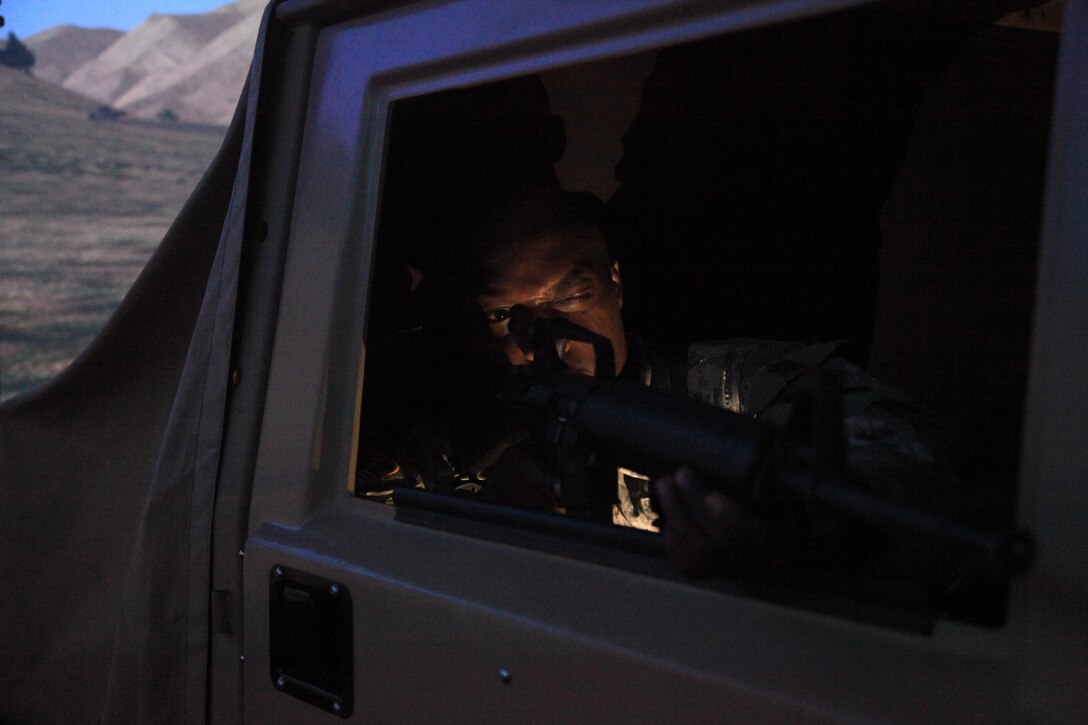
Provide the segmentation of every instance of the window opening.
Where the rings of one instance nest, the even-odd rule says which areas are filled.
[[[1007,527],[1013,519],[1035,264],[1057,36],[1022,23],[902,11],[895,5],[858,10],[667,48],[655,53],[573,67],[398,101],[392,107],[371,292],[356,495],[390,503],[398,485],[480,502],[551,511],[612,525],[658,531],[662,506],[649,478],[673,470],[640,466],[639,451],[580,449],[578,465],[546,448],[571,432],[543,426],[496,394],[496,381],[540,365],[544,356],[569,373],[599,374],[602,358],[568,327],[543,334],[541,320],[572,322],[610,341],[618,378],[782,427],[791,426],[815,466],[840,466],[868,493],[986,528]],[[1003,616],[1005,581],[960,571],[941,581],[941,608],[955,616],[997,624]],[[799,525],[797,511],[777,523],[809,532],[769,552],[760,527],[759,554],[740,549],[761,566],[819,538],[820,517]],[[824,567],[855,569],[873,539],[868,534],[814,549]],[[873,572],[891,559],[908,561],[917,542],[881,541]],[[816,420],[841,420],[843,446],[824,444]],[[585,496],[571,495],[571,478],[582,478]],[[820,407],[830,384],[835,413]]]

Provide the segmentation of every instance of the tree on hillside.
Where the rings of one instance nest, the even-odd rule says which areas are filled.
[[[35,55],[15,36],[14,32],[9,32],[6,47],[0,53],[0,65],[16,68],[28,70],[35,64]]]

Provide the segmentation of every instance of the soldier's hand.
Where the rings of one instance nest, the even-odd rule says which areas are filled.
[[[764,522],[723,493],[709,488],[698,474],[690,469],[682,468],[671,475],[658,478],[655,484],[664,517],[663,535],[667,553],[673,565],[688,576],[707,576],[715,574],[756,572],[768,564],[767,544],[768,530]]]

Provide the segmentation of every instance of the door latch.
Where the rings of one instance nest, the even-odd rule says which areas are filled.
[[[349,717],[353,708],[353,637],[351,597],[347,587],[340,583],[278,565],[274,565],[270,573],[270,672],[273,684],[278,690],[345,718]]]

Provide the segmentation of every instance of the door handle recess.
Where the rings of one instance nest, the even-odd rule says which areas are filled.
[[[351,597],[347,587],[340,583],[275,564],[270,571],[270,672],[273,684],[279,690],[344,718],[349,717],[353,709],[353,638]]]

